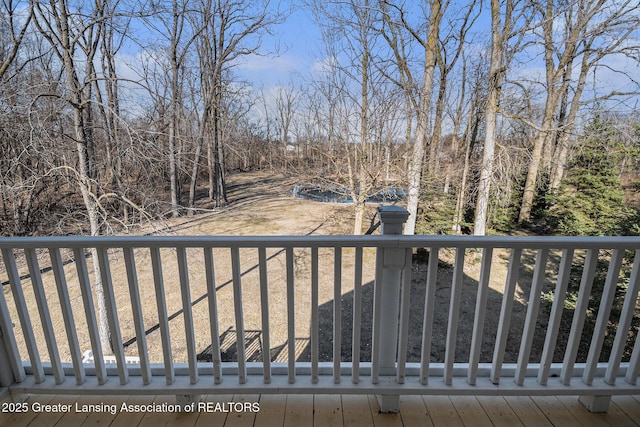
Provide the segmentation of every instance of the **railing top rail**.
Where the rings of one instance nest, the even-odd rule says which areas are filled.
[[[565,248],[584,249],[640,249],[640,237],[615,236],[603,237],[532,236],[469,236],[423,235],[414,236],[400,235],[369,235],[363,236],[343,235],[281,236],[269,236],[71,236],[49,237],[0,237],[0,249],[19,248],[40,248],[53,247],[68,248],[159,247],[244,247],[248,248],[255,247],[277,248],[290,247],[397,247],[401,248],[422,247],[465,248],[498,248],[561,249]]]

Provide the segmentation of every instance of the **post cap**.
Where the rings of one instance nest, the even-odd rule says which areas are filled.
[[[409,216],[409,213],[404,207],[391,205],[392,206],[381,206],[377,209],[381,224],[381,234],[402,234],[403,225],[407,220]]]
[[[380,220],[382,224],[402,224],[406,222],[409,216],[409,212],[403,207],[394,205],[388,206],[379,206],[377,209]]]

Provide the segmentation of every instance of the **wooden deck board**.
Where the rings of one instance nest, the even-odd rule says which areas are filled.
[[[283,426],[287,427],[293,427],[313,425],[313,407],[314,395],[305,395],[301,394],[299,395],[288,395],[287,397],[285,417]]]
[[[251,405],[259,401],[260,395],[234,395],[233,400],[234,404],[226,418],[225,426],[232,427],[251,427],[254,425],[256,414],[251,407],[245,405]],[[242,407],[244,410],[237,410]]]
[[[479,396],[477,399],[487,415],[495,427],[512,427],[523,426],[523,423],[507,402],[502,396]]]
[[[343,421],[342,406],[342,400],[340,395],[329,395],[325,396],[314,396],[314,410],[313,415],[314,425],[323,426],[327,426],[342,425]]]
[[[492,427],[493,424],[487,415],[482,406],[475,396],[453,396],[450,398],[460,418],[465,425],[472,425],[478,427],[484,427],[482,426]]]
[[[138,424],[145,414],[141,412],[125,412],[123,411],[118,413],[109,426],[112,427],[118,427],[137,426]],[[137,405],[148,404],[153,400],[147,396],[134,396],[126,397],[126,396],[119,399],[121,405],[123,401],[128,405]],[[114,399],[118,399],[117,395]]]
[[[625,413],[621,411],[619,407],[613,403],[610,404],[609,411],[606,413],[590,413],[584,405],[574,396],[559,396],[558,399],[571,413],[582,426],[595,426],[608,425],[617,427],[636,426],[637,424],[632,421]]]
[[[418,426],[431,427],[433,424],[426,407],[423,398],[420,396],[400,396],[400,415],[404,426]]]
[[[371,414],[371,410],[367,396],[361,395],[342,395],[343,421],[345,427],[365,427],[373,425],[373,419]]]
[[[541,426],[539,427],[553,426],[542,410],[532,401],[530,397],[522,396],[508,396],[503,397],[510,407],[524,425]]]
[[[215,411],[206,411],[200,412],[197,420],[195,424],[196,427],[222,426],[225,424],[228,414],[229,413],[222,410],[215,410],[220,408],[224,409],[224,405],[233,400],[233,395],[228,395],[225,394],[221,395],[207,395],[202,398],[202,402],[211,404]]]
[[[260,398],[260,409],[256,416],[254,427],[282,427],[284,424],[284,420],[286,408],[286,396],[280,395],[262,395]]]
[[[60,425],[64,425],[66,427],[78,427],[85,423],[86,421],[92,413],[89,409],[85,410],[85,405],[98,404],[103,401],[97,402],[96,399],[89,396],[79,396],[77,399],[71,398],[70,403],[74,405],[73,409],[62,416],[58,422]],[[114,418],[115,414],[112,416],[109,410],[102,414],[106,417]],[[101,408],[99,411],[102,412]]]
[[[458,426],[464,426],[463,422],[459,416],[452,402],[448,396],[425,396],[424,400],[432,421],[435,426],[449,426],[453,427]]]
[[[165,412],[146,412],[140,420],[137,427],[154,427],[176,424],[176,417],[181,413]],[[162,404],[172,405],[176,404],[175,396],[167,395],[157,396],[151,403],[155,405],[164,405]],[[198,417],[194,417],[192,424],[193,424]],[[141,404],[149,404],[148,400]],[[187,415],[193,415],[192,413]]]
[[[46,412],[6,413],[0,414],[0,426],[57,426],[61,427],[122,426],[201,426],[252,427],[271,426],[277,427],[310,425],[319,426],[376,426],[380,427],[493,425],[498,426],[612,426],[617,427],[640,426],[640,396],[614,396],[608,414],[594,414],[587,411],[575,396],[546,397],[456,396],[401,396],[399,414],[380,414],[376,395],[204,395],[202,401],[210,404],[209,409],[193,412],[128,412],[120,410],[124,401],[128,405],[175,404],[175,396],[77,396],[49,395],[27,396],[25,402],[30,409],[35,404],[70,405],[67,412]],[[259,411],[234,411],[229,402],[259,403]],[[86,413],[76,412],[76,405],[80,408],[85,404],[102,404],[106,407],[100,412]],[[117,405],[117,413],[113,415],[107,405]]]
[[[115,405],[116,409],[115,415],[108,412],[91,412],[85,421],[83,425],[111,425],[113,421],[117,416],[123,401],[131,397],[124,398],[116,396],[105,396],[100,400],[106,405]],[[90,399],[90,403],[95,403],[95,398],[92,402]]]
[[[21,427],[29,425],[38,415],[38,414],[28,409],[27,412],[19,412],[7,413],[2,425]],[[25,399],[24,403],[29,407],[35,402],[46,404],[54,400],[56,396],[52,395],[44,395],[40,396],[30,396]],[[9,399],[4,401],[10,401]]]
[[[45,427],[57,425],[61,418],[66,415],[66,412],[50,411],[43,409],[43,412],[38,413],[38,415],[29,423],[29,427]],[[77,399],[77,397],[71,396],[61,396],[57,395],[51,400],[50,404],[55,405],[72,405]]]
[[[534,396],[532,399],[554,426],[571,427],[576,426],[576,427],[581,425],[556,396]]]
[[[631,420],[640,425],[640,394],[635,396],[612,396],[612,402],[622,410]]]

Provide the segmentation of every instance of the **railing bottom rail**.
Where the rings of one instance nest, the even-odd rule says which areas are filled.
[[[316,369],[311,362],[296,362],[295,366],[296,382],[317,372],[319,377],[335,375],[333,362],[319,362]],[[223,362],[220,367],[224,382],[237,383],[238,375],[238,365],[234,362]],[[430,363],[428,377],[430,381],[443,381],[446,365],[442,363]],[[500,383],[514,380],[518,367],[516,363],[506,363],[502,366]],[[341,381],[355,384],[352,379],[353,371],[353,362],[341,362],[339,376]],[[262,362],[246,362],[246,372],[248,376],[261,377],[264,382],[264,370]],[[359,362],[358,367],[358,382],[370,381],[372,367],[370,362]],[[287,363],[272,363],[270,373],[272,377],[287,376],[289,372],[289,367]],[[585,385],[581,380],[586,367],[586,363],[575,363],[570,384],[578,383]],[[454,363],[452,369],[453,377],[468,377],[470,367],[468,363]],[[206,377],[214,375],[214,371],[210,363],[199,363],[197,373],[204,378],[197,381],[206,381]],[[492,367],[491,363],[479,363],[476,368],[476,378],[490,377]],[[419,377],[421,367],[420,363],[406,363],[405,372],[407,378]],[[71,363],[65,363],[62,368],[67,381],[77,384],[74,376],[75,368]],[[150,370],[152,377],[167,378],[162,364],[151,364]],[[174,373],[176,377],[189,376],[189,366],[185,364],[174,364]],[[540,364],[531,362],[526,369],[524,377],[537,377],[540,369]],[[616,385],[623,383],[630,363],[621,363],[617,376]],[[549,377],[555,378],[560,376],[563,364],[554,362],[549,369]],[[107,376],[118,381],[118,369],[114,363],[106,367]],[[128,365],[129,376],[133,378],[140,377],[143,373],[138,365]],[[609,364],[599,362],[593,374],[597,377],[603,377]],[[96,371],[93,365],[85,365],[84,371],[87,378],[96,377]],[[50,364],[44,362],[43,367],[45,375],[50,376],[53,370]],[[23,366],[27,376],[33,376],[33,368],[26,362]],[[640,393],[640,383],[634,385]],[[394,374],[393,378],[398,379]]]
[[[638,386],[628,384],[623,381],[612,386],[599,379],[594,380],[593,385],[588,386],[580,382],[566,386],[556,378],[550,379],[546,386],[541,387],[533,377],[526,378],[522,386],[506,379],[498,385],[492,383],[488,377],[478,378],[475,386],[470,387],[464,377],[454,377],[450,386],[435,378],[426,385],[422,385],[417,378],[410,378],[403,384],[398,384],[395,380],[395,376],[380,376],[377,385],[366,381],[356,384],[351,383],[350,378],[346,377],[336,385],[333,376],[320,376],[316,384],[309,378],[302,378],[290,385],[286,376],[274,376],[269,384],[265,384],[261,376],[255,375],[247,375],[244,385],[232,380],[217,384],[213,384],[213,377],[203,376],[198,384],[191,384],[188,376],[184,377],[176,377],[174,383],[168,387],[162,378],[154,378],[150,384],[143,384],[141,378],[134,378],[125,386],[120,385],[116,376],[100,386],[91,377],[83,385],[76,385],[72,377],[61,384],[56,384],[52,378],[48,378],[42,383],[36,383],[34,378],[30,376],[21,383],[14,384],[10,389],[12,394],[65,394],[126,395],[159,394],[172,395],[239,394],[330,394],[431,395],[545,396],[566,395],[617,395],[638,394]]]

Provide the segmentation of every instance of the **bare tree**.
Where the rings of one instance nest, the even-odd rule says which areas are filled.
[[[33,9],[32,2],[28,2],[28,5],[23,12],[24,4],[19,1],[15,2],[11,0],[3,0],[0,6],[0,39],[1,43],[0,52],[0,83],[9,69],[15,59],[29,27],[33,17]]]
[[[527,9],[522,0],[491,0],[491,58],[488,79],[488,86],[485,109],[485,134],[474,222],[474,235],[484,235],[485,231],[490,197],[491,182],[494,172],[494,160],[496,141],[496,130],[498,115],[500,108],[499,103],[502,86],[507,68],[514,54],[520,47],[528,26]],[[514,37],[516,41],[512,45],[511,41]]]
[[[445,27],[451,29],[443,37],[439,37],[440,48],[437,52],[437,62],[439,74],[439,82],[436,100],[436,108],[428,162],[428,171],[433,176],[438,175],[439,159],[442,153],[442,147],[441,140],[444,115],[448,90],[448,79],[455,66],[460,58],[467,40],[468,33],[479,16],[481,9],[475,0],[466,4],[461,16],[451,20]],[[462,115],[457,113],[457,117],[454,121],[454,144]],[[464,104],[460,100],[458,111],[460,112]]]
[[[311,82],[312,88],[307,95],[307,99],[311,99],[309,107],[313,112],[313,119],[317,126],[318,137],[315,143],[314,151],[318,153],[321,159],[320,172],[323,176],[335,174],[340,171],[340,167],[334,160],[337,150],[337,141],[339,130],[339,115],[338,111],[339,95],[337,85],[336,76],[331,72],[326,74],[330,77],[323,79],[315,79]],[[331,63],[326,64],[327,70],[331,70]]]
[[[405,16],[407,12],[403,9],[404,5],[395,5],[388,1],[379,1],[385,19],[386,29],[383,34],[393,52],[398,70],[399,81],[415,113],[416,119],[416,128],[412,146],[407,174],[408,190],[407,208],[410,215],[404,229],[404,234],[414,234],[417,217],[426,142],[428,137],[429,123],[429,112],[437,63],[439,33],[443,15],[449,5],[449,1],[435,0],[426,1],[430,13],[426,27],[426,37],[408,23]],[[407,55],[406,38],[399,33],[403,30],[407,30],[411,38],[415,39],[424,51],[424,58],[421,83],[419,89],[417,100],[414,96],[417,79],[413,76]]]
[[[286,88],[279,86],[277,92],[275,102],[277,117],[277,121],[281,138],[284,171],[286,172],[288,160],[289,140],[289,136],[290,130],[299,99],[298,93],[291,87]]]
[[[240,57],[259,53],[261,35],[274,25],[280,22],[284,15],[280,11],[273,8],[269,0],[253,3],[230,0],[222,1],[202,0],[198,5],[200,29],[197,40],[202,87],[203,115],[201,122],[206,142],[209,178],[209,197],[215,201],[216,206],[222,206],[227,203],[227,196],[225,172],[225,155],[223,134],[224,100],[225,86],[230,75],[229,70]]]
[[[95,78],[93,82],[96,101],[96,108],[102,120],[103,135],[106,163],[104,170],[104,179],[108,187],[121,195],[124,191],[125,185],[123,181],[122,162],[119,148],[120,140],[123,136],[120,102],[120,81],[117,71],[116,56],[126,38],[130,17],[121,17],[123,21],[122,28],[118,28],[120,24],[116,15],[119,1],[106,4],[105,19],[98,23],[100,30],[100,62],[102,79]],[[121,200],[124,224],[129,223],[129,211],[130,207],[128,203]]]
[[[69,139],[75,143],[77,160],[75,166],[69,165],[64,167],[73,174],[83,200],[90,226],[91,235],[100,235],[100,201],[97,189],[94,166],[95,162],[92,135],[92,81],[96,78],[92,63],[98,51],[100,35],[100,22],[104,20],[105,2],[96,2],[90,6],[79,4],[74,7],[75,11],[65,2],[56,2],[52,0],[48,3],[42,2],[34,2],[36,14],[35,23],[40,33],[49,44],[62,64],[65,75],[66,101],[73,114],[73,133]],[[95,290],[98,305],[101,343],[104,350],[110,348],[109,333],[104,295],[98,263],[94,261]],[[97,260],[97,252],[93,249],[94,260]],[[82,54],[82,61],[78,61],[78,56]],[[83,63],[85,68],[81,69]]]
[[[554,142],[565,144],[567,139],[553,137],[562,129],[565,133],[571,129],[577,109],[566,115],[567,98],[570,85],[575,83],[572,77],[575,62],[579,62],[577,83],[572,104],[578,107],[587,74],[607,56],[621,54],[631,58],[638,57],[639,46],[628,38],[640,27],[640,3],[626,1],[578,0],[562,4],[549,0],[540,11],[542,22],[542,36],[544,51],[546,78],[545,108],[541,123],[532,125],[537,131],[526,179],[518,220],[524,222],[530,219],[544,147],[548,145],[550,153],[554,151]],[[557,186],[566,158],[566,151],[561,146],[558,152],[561,168],[556,168],[553,185]],[[561,105],[565,112],[558,115]],[[601,94],[608,97],[616,94]]]
[[[33,9],[30,3],[27,7],[23,2],[5,1],[0,4],[0,92],[2,96],[3,114],[0,120],[0,131],[2,135],[0,146],[0,187],[2,210],[2,216],[5,220],[2,224],[6,234],[11,229],[16,233],[20,234],[26,231],[35,199],[37,178],[26,172],[30,167],[19,161],[20,155],[18,147],[23,144],[20,139],[29,140],[26,133],[19,137],[20,132],[16,127],[22,120],[16,122],[11,107],[20,104],[20,83],[14,81],[20,70],[24,70],[25,61],[15,61],[24,41],[28,36],[27,32],[33,17]],[[23,147],[24,153],[32,151]]]
[[[379,35],[375,30],[375,25],[380,19],[379,14],[373,3],[368,0],[344,2],[316,2],[313,6],[316,18],[322,29],[327,55],[332,60],[327,66],[334,92],[343,100],[344,111],[338,131],[343,147],[342,151],[346,156],[346,174],[342,174],[350,196],[354,203],[354,234],[361,234],[367,199],[370,195],[379,171],[374,160],[375,132],[371,131],[374,123],[370,119],[374,101],[374,87],[381,83],[375,79],[380,77],[375,68],[376,40]],[[333,130],[329,130],[329,137],[331,142]],[[329,117],[333,114],[329,105]],[[347,58],[340,63],[341,57]]]
[[[462,168],[456,201],[453,220],[452,229],[455,233],[460,234],[462,230],[462,224],[467,202],[469,177],[471,169],[471,158],[474,146],[477,138],[481,120],[482,112],[482,108],[485,103],[485,92],[487,82],[486,73],[486,64],[482,57],[477,64],[467,64],[466,58],[463,58],[463,67],[461,77],[460,105],[464,104],[466,98],[467,87],[470,86],[471,92],[469,111],[467,111],[468,119],[466,127],[462,137],[462,143],[461,150],[457,142],[452,144],[452,151],[453,155],[462,154],[463,158]],[[471,74],[467,70],[468,65],[472,67]],[[457,140],[457,132],[454,132],[453,138]],[[457,116],[461,115],[460,109]]]
[[[167,107],[168,121],[168,150],[171,208],[171,215],[175,217],[180,215],[181,196],[182,192],[178,151],[180,136],[180,121],[183,116],[182,105],[184,98],[184,80],[185,68],[192,52],[193,45],[203,28],[191,25],[190,15],[196,13],[188,0],[171,0],[166,2],[152,3],[145,19],[146,25],[166,43],[165,49],[166,57],[162,56],[158,57],[162,62],[166,61],[167,72],[168,95],[169,99]]]

